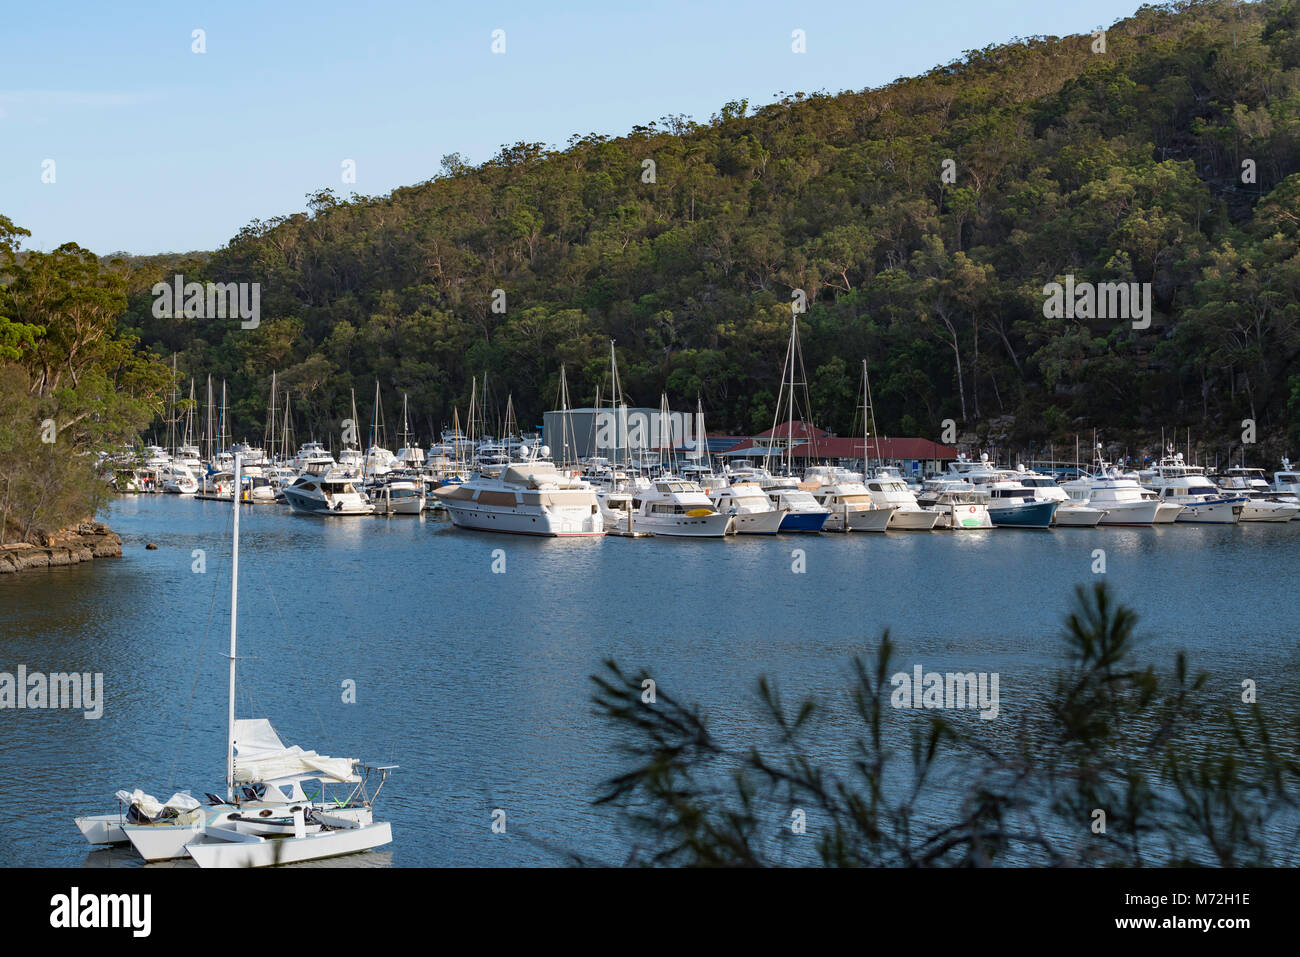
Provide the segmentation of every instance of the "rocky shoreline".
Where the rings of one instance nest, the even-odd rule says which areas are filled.
[[[0,574],[13,573],[30,569],[71,565],[104,557],[120,557],[122,553],[122,539],[104,524],[96,522],[86,522],[75,527],[41,536],[41,544],[21,543],[0,545]]]

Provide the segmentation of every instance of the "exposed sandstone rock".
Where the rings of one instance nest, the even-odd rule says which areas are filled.
[[[120,557],[122,552],[121,538],[104,524],[96,522],[88,522],[69,529],[40,534],[40,544],[22,543],[0,546],[0,575],[35,568],[71,565],[97,558]]]

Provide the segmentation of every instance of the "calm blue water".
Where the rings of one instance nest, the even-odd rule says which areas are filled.
[[[590,675],[610,656],[632,671],[643,665],[674,696],[704,703],[724,736],[752,727],[758,675],[774,676],[787,698],[843,693],[852,655],[869,653],[886,626],[899,644],[899,668],[999,672],[1003,716],[1044,691],[1043,677],[1057,664],[1059,626],[1076,584],[1092,581],[1093,549],[1105,548],[1108,580],[1140,614],[1150,659],[1164,664],[1182,647],[1232,695],[1247,676],[1294,709],[1300,649],[1295,583],[1300,577],[1300,523],[1264,525],[752,538],[691,542],[655,539],[558,541],[464,532],[432,517],[322,520],[291,515],[278,507],[254,507],[241,513],[241,717],[268,716],[287,743],[401,766],[381,796],[380,812],[394,822],[395,845],[369,862],[401,866],[556,864],[537,840],[620,861],[625,848],[609,814],[589,806],[602,779],[620,768],[590,703]],[[123,857],[89,850],[70,821],[76,814],[112,810],[115,789],[139,786],[164,799],[176,788],[219,791],[224,774],[230,506],[169,496],[140,496],[116,501],[108,521],[124,538],[123,558],[0,578],[0,670],[104,672],[107,702],[101,721],[72,712],[0,711],[0,862],[22,866],[118,863]],[[844,752],[834,717],[824,732],[828,755]],[[507,834],[490,832],[493,807],[507,810]],[[341,682],[356,681],[358,703],[343,704]],[[192,572],[193,549],[206,550],[207,573]],[[806,574],[791,572],[795,548],[805,550]],[[495,549],[505,550],[505,574],[491,571]]]

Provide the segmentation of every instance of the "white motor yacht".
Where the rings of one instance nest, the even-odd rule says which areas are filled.
[[[758,484],[751,482],[740,482],[713,487],[707,494],[714,507],[721,513],[731,515],[734,519],[734,529],[737,534],[759,534],[770,535],[778,533],[788,510],[784,507],[774,505]]]
[[[874,502],[896,507],[887,527],[891,530],[932,530],[941,519],[939,512],[922,508],[916,496],[896,470],[888,467],[880,467],[864,482]]]
[[[830,513],[822,529],[841,532],[856,531],[885,532],[897,507],[890,505],[877,505],[858,475],[842,468],[829,466],[814,466],[805,471],[804,482],[799,486],[810,491],[818,503]]]
[[[1245,496],[1223,493],[1206,478],[1202,467],[1185,464],[1181,452],[1163,457],[1156,468],[1142,474],[1148,488],[1159,496],[1161,501],[1184,506],[1177,518],[1177,522],[1212,524],[1238,524],[1246,500]]]
[[[366,490],[375,514],[390,514],[420,515],[423,511],[427,500],[423,481],[420,477],[403,476],[397,473],[390,473],[384,479],[370,484]]]
[[[433,493],[447,510],[454,525],[470,529],[551,537],[581,537],[600,536],[605,533],[604,522],[594,488],[571,472],[559,470],[551,461],[533,461],[499,466],[495,474],[475,473],[467,482],[440,487]]]
[[[1243,505],[1240,522],[1288,522],[1300,515],[1300,502],[1292,503],[1275,500],[1263,469],[1240,467],[1226,469],[1218,483],[1218,487],[1225,493],[1245,496],[1247,500]]]
[[[822,530],[830,516],[830,512],[806,489],[802,488],[794,476],[773,476],[761,467],[736,469],[731,481],[753,481],[760,485],[774,507],[787,511],[779,527],[781,532],[817,533]]]
[[[700,486],[679,478],[667,476],[651,481],[649,488],[637,488],[633,494],[634,521],[638,528],[655,536],[672,537],[722,537],[734,531],[735,521],[733,516],[718,511]]]
[[[322,475],[335,468],[338,464],[330,453],[319,442],[311,441],[301,446],[290,465],[298,475],[305,474]]]
[[[935,512],[939,517],[936,528],[950,530],[972,530],[991,529],[993,525],[987,506],[987,496],[982,493],[977,494],[973,486],[963,478],[948,473],[926,479],[917,498],[918,504],[924,509]]]
[[[1283,457],[1282,462],[1282,469],[1273,473],[1274,481],[1271,489],[1275,499],[1289,504],[1300,504],[1300,471],[1294,470],[1290,459]]]
[[[174,460],[162,473],[163,489],[165,493],[184,495],[194,495],[199,489],[198,476],[178,460]]]
[[[1055,525],[1067,527],[1096,527],[1106,515],[1105,510],[1099,506],[1086,501],[1075,501],[1052,477],[1021,468],[1016,476],[1022,485],[1033,490],[1036,499],[1040,501],[1049,501],[1059,503],[1053,520]]]
[[[1105,526],[1148,526],[1156,523],[1158,511],[1162,503],[1144,491],[1135,479],[1123,475],[1102,461],[1100,469],[1093,474],[1064,483],[1062,488],[1074,503],[1101,509],[1104,513],[1098,524]]]
[[[321,475],[305,473],[291,484],[282,488],[285,499],[296,513],[320,516],[351,516],[372,514],[374,508],[356,479],[333,473]]]
[[[228,501],[233,499],[235,477],[233,471],[225,470],[217,470],[208,473],[201,478],[195,496],[201,499]]]

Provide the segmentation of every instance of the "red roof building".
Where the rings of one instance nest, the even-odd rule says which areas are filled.
[[[788,443],[792,447],[789,454],[792,458],[806,462],[825,460],[861,460],[864,456],[864,446],[871,460],[889,463],[920,462],[931,468],[940,468],[942,463],[957,459],[958,451],[954,448],[922,438],[888,438],[871,436],[864,441],[863,437],[840,437],[802,421],[783,424],[740,442],[722,453],[729,457],[755,457],[784,454]]]

